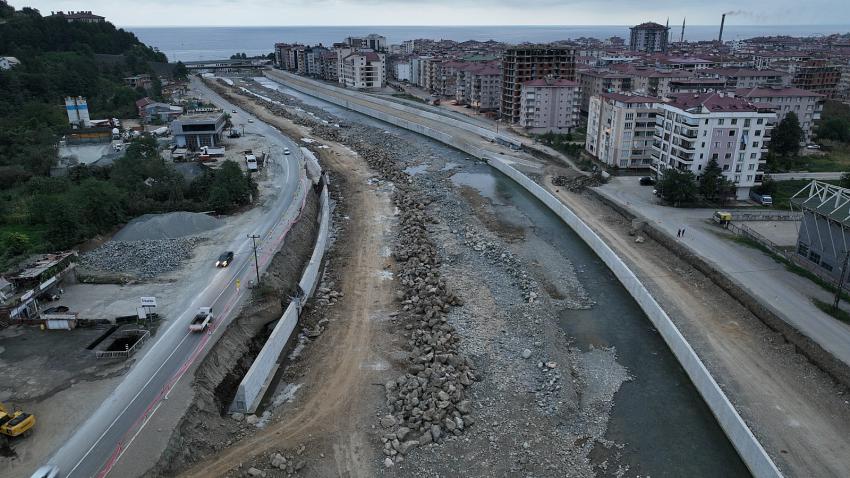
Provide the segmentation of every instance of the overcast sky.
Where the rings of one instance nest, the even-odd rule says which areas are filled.
[[[720,14],[727,10],[735,14],[726,21],[741,25],[836,24],[850,24],[850,2],[844,0],[607,0],[274,0],[9,0],[16,7],[31,6],[46,14],[58,10],[91,10],[120,26],[215,25],[263,26],[292,25],[589,25],[629,25],[651,20],[662,22],[669,16],[673,25],[681,24],[683,15],[691,25],[719,23]]]

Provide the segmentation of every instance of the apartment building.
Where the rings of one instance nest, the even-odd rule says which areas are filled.
[[[794,112],[797,116],[804,133],[804,142],[811,142],[813,126],[820,118],[826,96],[814,92],[792,87],[771,87],[767,88],[743,88],[735,90],[735,95],[748,100],[758,105],[763,105],[769,107],[777,113],[777,121],[783,120],[789,112]]]
[[[513,123],[519,122],[521,114],[521,96],[523,83],[533,80],[548,78],[574,81],[576,76],[575,67],[576,52],[572,47],[530,44],[511,47],[505,50],[502,59],[502,70],[501,83],[502,89],[500,110],[501,117]]]
[[[411,73],[412,69],[411,67],[411,63],[407,61],[396,62],[393,66],[393,75],[395,80],[405,82],[403,81],[410,82],[411,80]]]
[[[659,103],[654,138],[651,169],[659,175],[669,168],[689,170],[699,178],[710,159],[716,160],[723,171],[723,175],[736,184],[738,198],[747,199],[751,188],[762,182],[764,166],[763,154],[767,151],[771,131],[776,122],[776,113],[730,93],[713,92],[700,94],[677,94],[672,96],[669,102]]]
[[[522,84],[521,95],[521,107],[519,125],[531,133],[538,134],[550,132],[561,133],[568,133],[574,130],[579,124],[579,105],[580,99],[578,83],[570,80],[545,78],[527,81]]]
[[[350,51],[342,54],[343,50],[338,50],[339,75],[338,82],[350,88],[363,89],[375,89],[383,87],[386,83],[385,73],[385,58],[383,54],[372,51]]]
[[[323,51],[321,57],[320,77],[324,80],[338,82],[339,77],[338,58],[336,51]]]
[[[671,82],[685,80],[692,78],[694,74],[691,72],[681,70],[669,71],[659,70],[655,68],[631,68],[622,72],[631,76],[631,91],[644,95],[660,98],[665,97],[671,93]]]
[[[469,62],[457,68],[456,77],[456,93],[455,98],[459,104],[468,105],[476,111],[493,111],[499,108],[501,89],[501,68],[497,61],[492,62]]]
[[[377,34],[371,34],[361,37],[346,37],[345,42],[349,47],[357,49],[369,49],[378,52],[384,52],[387,48],[387,42],[385,37]]]
[[[791,84],[795,87],[819,93],[830,99],[834,97],[836,93],[838,85],[841,79],[841,67],[828,60],[820,59],[815,60],[810,60],[802,63],[789,65],[788,69],[793,75]]]
[[[604,93],[592,97],[589,105],[586,141],[585,150],[607,165],[617,168],[650,168],[652,161],[652,146],[654,142],[655,122],[657,111],[655,103],[661,101],[653,96],[633,95],[618,93]]]
[[[649,53],[666,53],[668,49],[669,27],[664,26],[653,22],[647,22],[630,28],[630,42],[629,46],[631,51],[637,51]]]
[[[588,111],[589,104],[592,97],[611,92],[627,92],[632,90],[632,76],[629,74],[607,69],[589,69],[577,71],[577,80],[580,85],[580,93],[581,97],[580,108],[583,111]]]
[[[724,88],[752,88],[774,86],[789,86],[791,82],[791,75],[786,72],[776,70],[762,69],[738,68],[719,68],[715,69],[707,69],[702,72],[704,76],[710,77],[724,80]]]

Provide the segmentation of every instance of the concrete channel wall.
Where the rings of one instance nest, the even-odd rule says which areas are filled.
[[[231,412],[253,413],[257,408],[279,366],[279,358],[297,325],[299,315],[303,305],[312,295],[318,283],[320,266],[327,244],[330,220],[327,182],[324,182],[319,201],[320,209],[318,218],[319,230],[315,246],[308,265],[306,266],[299,284],[302,294],[292,299],[261,350],[240,383],[231,407]]]
[[[510,165],[508,160],[486,152],[463,141],[458,141],[449,135],[367,107],[349,102],[321,91],[326,85],[317,85],[316,89],[306,88],[297,83],[288,82],[284,75],[274,75],[289,87],[306,94],[416,132],[447,144],[484,160],[527,190],[556,214],[586,242],[614,273],[658,330],[714,415],[723,430],[753,475],[758,478],[781,477],[781,472],[745,423],[696,353],[666,313],[632,271],[601,238],[563,203],[524,174]],[[353,92],[342,90],[349,95]],[[302,82],[304,78],[295,77]]]

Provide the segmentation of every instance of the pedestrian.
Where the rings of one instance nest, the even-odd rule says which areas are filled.
[[[677,238],[680,238],[681,236],[681,229],[677,229]]]
[[[684,237],[685,233],[685,228],[683,227],[681,231],[681,237]]]

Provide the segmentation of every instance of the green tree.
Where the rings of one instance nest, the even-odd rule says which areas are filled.
[[[725,179],[723,176],[722,171],[716,159],[712,159],[707,163],[699,182],[699,192],[706,200],[715,201],[718,197],[721,185]]]
[[[694,202],[696,198],[697,188],[695,177],[691,171],[683,171],[673,168],[669,168],[664,171],[658,184],[658,188],[661,192],[663,199],[671,203],[676,207],[682,204]]]
[[[26,234],[17,232],[6,233],[3,239],[3,243],[7,251],[14,256],[23,254],[29,250],[32,246],[30,238]]]
[[[771,196],[775,196],[778,191],[778,187],[777,182],[770,178],[771,177],[766,177],[763,181],[761,185],[756,186],[754,189],[757,194],[767,195]],[[847,178],[850,179],[850,177]]]
[[[816,131],[818,139],[827,139],[846,143],[850,143],[850,119],[842,118],[829,118],[821,121]]]
[[[176,80],[186,80],[189,74],[189,70],[182,61],[178,61],[174,67],[173,74]]]
[[[783,120],[777,125],[773,131],[770,143],[770,149],[777,154],[783,156],[794,156],[798,154],[800,147],[800,143],[804,140],[804,135],[797,116],[794,112],[789,112]]]

